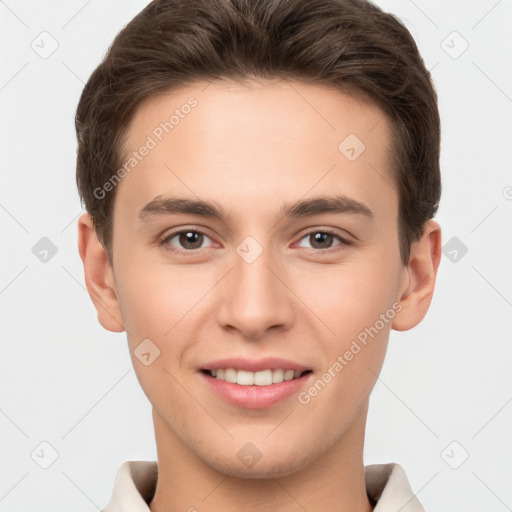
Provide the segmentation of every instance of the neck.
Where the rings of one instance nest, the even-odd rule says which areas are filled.
[[[364,433],[368,404],[367,402],[353,422],[336,443],[306,466],[292,474],[276,478],[241,478],[218,471],[197,456],[170,430],[163,419],[153,410],[158,459],[158,479],[154,496],[150,504],[150,512],[215,512],[221,510],[225,512],[261,512],[271,510],[278,512],[327,512],[369,512],[373,510],[366,493],[363,458]]]

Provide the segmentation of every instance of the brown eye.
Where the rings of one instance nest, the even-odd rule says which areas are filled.
[[[201,232],[196,230],[182,230],[171,233],[161,241],[161,245],[167,250],[183,254],[187,254],[197,252],[197,250],[202,248],[205,239],[210,239],[208,236]]]
[[[178,234],[178,240],[182,247],[186,249],[195,249],[200,248],[203,240],[203,236],[202,233],[192,231],[182,232],[182,233]]]
[[[330,248],[333,242],[334,237],[331,233],[317,232],[319,233],[310,234],[309,237],[310,242],[313,248],[317,249],[321,249]]]
[[[311,249],[321,251],[328,252],[329,248],[335,250],[344,248],[351,243],[337,234],[328,230],[316,230],[306,234],[301,240],[308,240]],[[308,247],[301,244],[298,244],[302,247]],[[337,239],[339,243],[335,243]]]

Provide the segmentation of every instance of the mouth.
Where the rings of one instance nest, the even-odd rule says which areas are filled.
[[[257,409],[262,410],[271,408],[281,403],[287,403],[292,397],[311,384],[314,375],[312,369],[298,370],[279,368],[271,368],[255,371],[244,370],[233,368],[219,368],[215,369],[202,369],[198,373],[202,378],[207,390],[226,403],[241,409]]]
[[[296,380],[312,372],[310,369],[304,370],[297,370],[280,368],[268,369],[253,372],[253,371],[231,368],[219,368],[217,369],[202,369],[201,372],[217,380],[223,381],[241,386],[269,386],[282,383],[282,382]]]

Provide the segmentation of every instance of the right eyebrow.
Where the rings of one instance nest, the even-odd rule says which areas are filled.
[[[175,214],[189,214],[218,219],[223,221],[227,216],[222,207],[217,203],[191,199],[172,197],[162,197],[158,196],[145,205],[139,212],[138,216],[141,221],[146,221],[155,216],[159,216]]]

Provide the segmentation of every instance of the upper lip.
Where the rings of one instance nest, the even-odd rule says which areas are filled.
[[[238,358],[228,358],[216,360],[204,365],[201,369],[207,370],[211,370],[231,368],[255,372],[270,369],[279,369],[299,371],[303,371],[310,370],[310,368],[296,362],[275,357],[267,357],[259,359],[249,359],[240,357]]]

